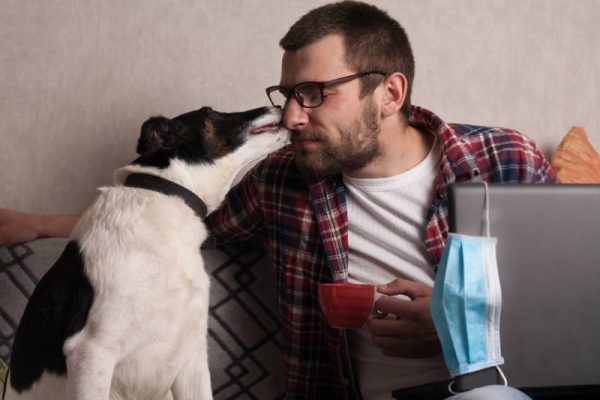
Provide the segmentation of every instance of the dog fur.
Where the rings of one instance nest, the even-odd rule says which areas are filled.
[[[263,108],[241,113],[224,114],[205,108],[169,120],[163,117],[151,118],[143,125],[137,148],[141,156],[131,164],[115,171],[115,186],[100,188],[97,198],[81,217],[63,254],[39,283],[30,299],[15,338],[6,400],[59,399],[80,400],[148,400],[169,398],[171,391],[174,399],[212,399],[206,344],[209,298],[209,281],[199,249],[208,234],[204,223],[181,198],[148,190],[122,186],[128,174],[139,172],[160,176],[185,187],[202,199],[210,212],[218,207],[238,176],[253,164],[287,143],[289,133],[280,126],[280,111],[273,108]]]

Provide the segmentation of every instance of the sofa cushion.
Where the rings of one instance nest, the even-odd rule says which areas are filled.
[[[583,128],[577,127],[573,127],[565,136],[553,154],[551,159],[551,163],[559,178],[562,183],[600,183],[600,156],[588,139],[587,135]]]
[[[207,270],[211,277],[210,319],[208,336],[209,358],[214,399],[256,398],[261,399],[281,398],[283,393],[283,363],[281,348],[281,327],[277,313],[275,281],[271,265],[263,250],[230,247],[220,250],[203,250]],[[26,244],[8,247],[0,247],[0,394],[5,377],[15,330],[36,283],[59,256],[67,243],[67,239],[41,239]]]

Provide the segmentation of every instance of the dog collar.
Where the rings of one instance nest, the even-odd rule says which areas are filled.
[[[124,186],[139,188],[155,191],[166,195],[179,197],[203,220],[207,214],[207,209],[206,205],[196,194],[184,187],[171,181],[165,179],[154,175],[142,173],[133,173],[128,175],[124,183]]]

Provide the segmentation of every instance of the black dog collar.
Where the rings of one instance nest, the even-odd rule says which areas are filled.
[[[196,194],[182,186],[173,182],[154,175],[142,173],[133,173],[128,175],[124,183],[124,186],[139,188],[155,191],[170,196],[177,196],[184,200],[187,205],[203,220],[207,214],[207,208],[205,204]]]

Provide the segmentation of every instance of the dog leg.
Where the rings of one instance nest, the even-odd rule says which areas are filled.
[[[197,343],[188,350],[191,356],[185,364],[183,364],[173,384],[172,389],[173,396],[175,400],[208,400],[213,398],[212,393],[207,353],[206,336],[193,341]]]
[[[65,350],[67,365],[67,399],[72,400],[108,400],[110,396],[111,383],[117,358],[114,351],[103,345],[92,340],[79,340],[77,344],[71,343],[65,345]]]

